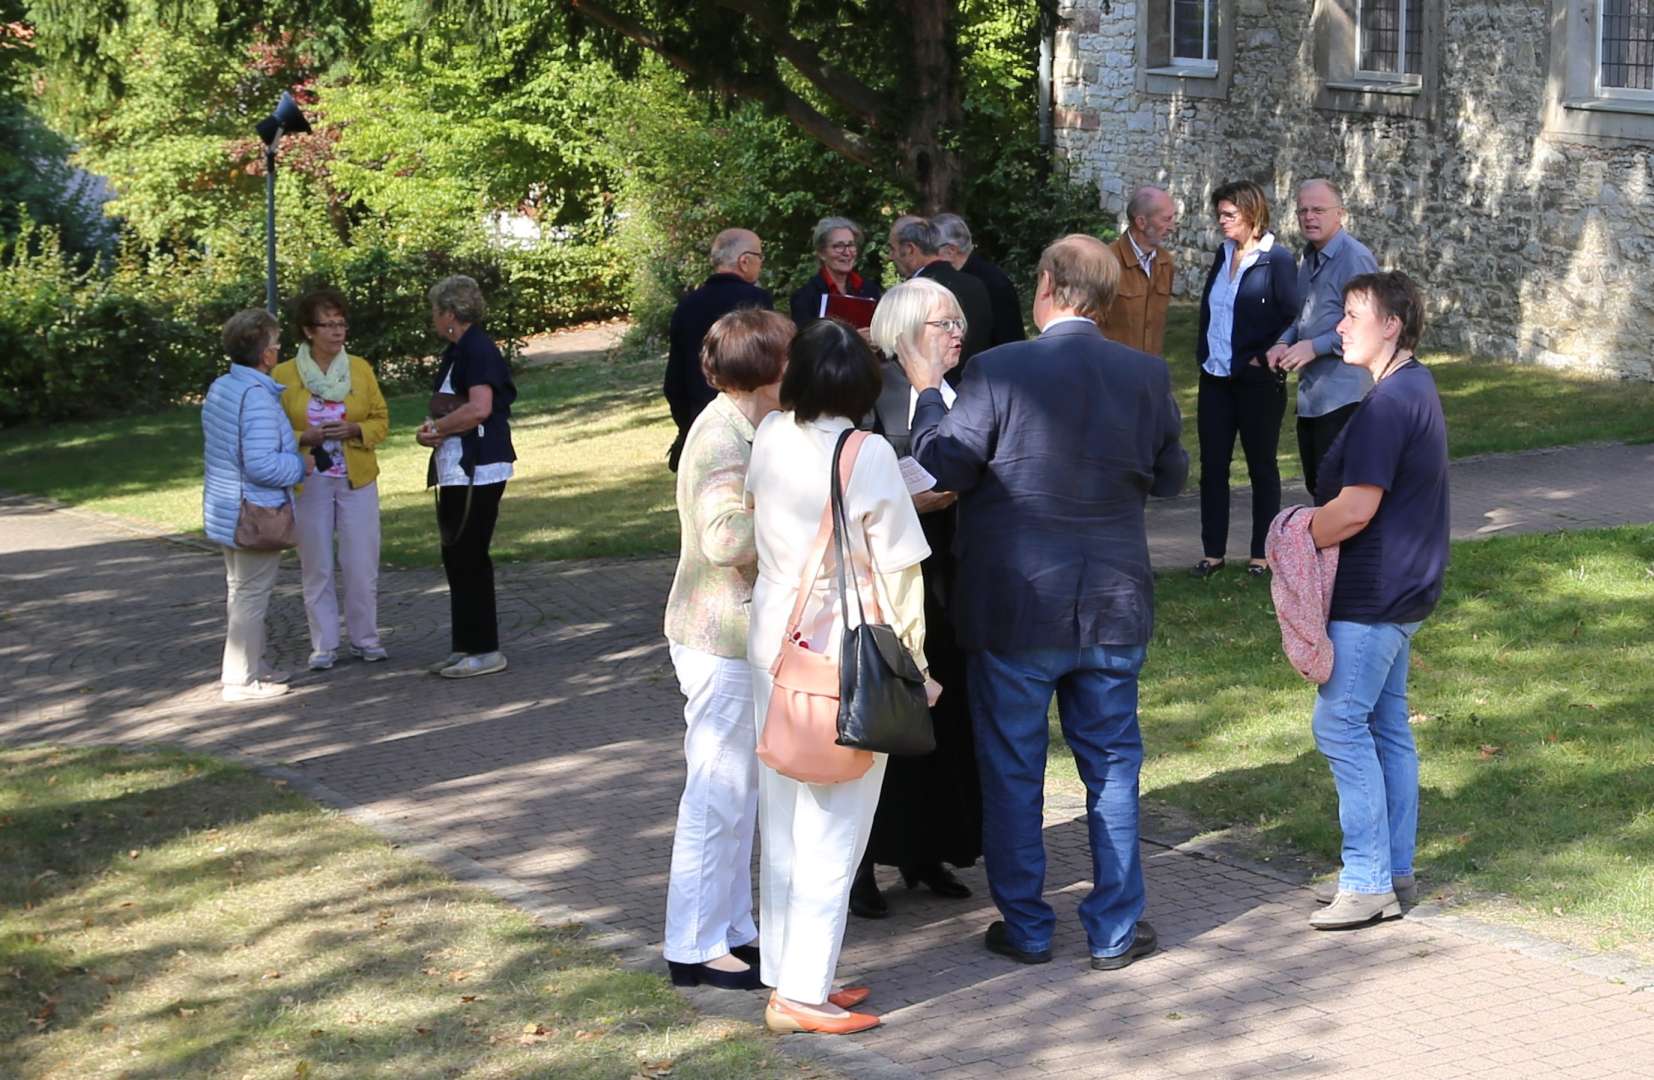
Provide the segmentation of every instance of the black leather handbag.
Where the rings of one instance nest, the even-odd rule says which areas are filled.
[[[831,484],[834,550],[837,556],[837,582],[844,629],[839,660],[840,697],[836,743],[841,746],[888,754],[914,756],[932,753],[937,745],[924,687],[924,676],[890,624],[869,620],[854,574],[847,588],[846,571],[850,556],[849,530],[838,463],[849,431],[844,432],[834,451]],[[853,588],[862,622],[851,628],[848,618],[848,594]],[[879,619],[876,586],[872,604],[874,619]]]

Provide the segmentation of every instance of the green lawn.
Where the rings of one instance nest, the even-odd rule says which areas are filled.
[[[512,431],[520,459],[502,511],[494,552],[504,559],[537,559],[675,552],[676,544],[673,478],[663,464],[674,431],[658,389],[663,360],[657,356],[617,353],[606,359],[556,365],[521,373]],[[146,417],[9,430],[0,449],[0,489],[45,495],[88,508],[137,518],[182,532],[200,531],[200,438],[198,409],[179,409]],[[1654,438],[1654,385],[1571,377],[1560,372],[1443,355],[1427,356],[1443,393],[1454,456],[1612,440]],[[438,556],[430,495],[423,487],[427,451],[412,441],[426,394],[392,399],[393,436],[380,453],[385,561],[393,565],[433,565]],[[1171,365],[1185,419],[1184,439],[1199,470],[1194,407],[1193,308],[1174,311],[1167,337]],[[1283,424],[1279,458],[1284,476],[1299,476],[1291,409]],[[1244,484],[1244,466],[1237,453],[1231,476]]]
[[[1501,538],[1455,545],[1444,600],[1416,637],[1410,695],[1422,763],[1419,868],[1426,891],[1486,901],[1483,908],[1598,947],[1631,947],[1654,960],[1654,630],[1654,525],[1593,532]],[[1144,796],[1178,807],[1213,829],[1229,828],[1256,851],[1305,852],[1319,870],[1336,867],[1339,840],[1333,784],[1308,728],[1315,690],[1283,658],[1267,582],[1230,572],[1203,581],[1167,574],[1157,582],[1158,625],[1141,685],[1146,758]],[[1077,787],[1071,759],[1053,754],[1053,776]]]
[[[156,1080],[213,1075],[273,1080],[432,1077],[702,1078],[799,1076],[798,1066],[775,1055],[772,1042],[749,1024],[701,1017],[658,975],[618,970],[612,956],[583,942],[576,927],[546,927],[479,890],[459,885],[366,830],[225,762],[173,753],[27,749],[0,751],[0,968],[0,1075],[24,1080],[105,1074]]]

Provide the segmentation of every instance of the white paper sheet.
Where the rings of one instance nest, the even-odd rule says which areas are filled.
[[[911,456],[906,456],[899,459],[898,463],[905,484],[910,495],[934,489],[938,481]]]

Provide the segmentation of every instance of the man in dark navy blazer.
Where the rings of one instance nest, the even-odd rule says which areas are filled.
[[[1042,896],[1045,868],[1042,810],[1050,698],[1057,696],[1062,728],[1088,790],[1088,827],[1094,862],[1094,888],[1078,907],[1095,969],[1119,969],[1156,949],[1155,931],[1141,918],[1146,897],[1138,845],[1138,779],[1143,753],[1137,713],[1137,681],[1152,629],[1153,599],[1145,520],[1146,497],[1177,495],[1188,476],[1188,454],[1179,442],[1181,424],[1165,361],[1104,339],[1094,320],[1108,310],[1120,277],[1119,261],[1100,240],[1071,234],[1048,247],[1040,260],[1033,311],[1040,337],[995,348],[975,358],[950,413],[937,390],[943,372],[926,356],[904,359],[910,383],[920,390],[912,426],[913,455],[943,490],[958,492],[956,634],[967,655],[967,682],[983,788],[985,861],[990,891],[1002,915],[985,936],[988,949],[1028,964],[1049,961],[1056,914]]]
[[[759,237],[749,230],[734,228],[720,232],[710,248],[714,272],[701,286],[685,295],[674,310],[669,327],[669,355],[662,389],[679,432],[668,454],[669,468],[675,472],[687,432],[698,415],[719,393],[706,382],[700,363],[701,346],[706,333],[720,317],[742,307],[773,308],[772,294],[756,284],[763,266],[763,246]]]
[[[982,257],[974,248],[973,238],[967,222],[958,214],[942,213],[930,219],[937,229],[943,257],[956,269],[981,281],[990,297],[993,314],[991,345],[995,346],[1026,339],[1022,310],[1017,292],[1008,275],[998,266]]]

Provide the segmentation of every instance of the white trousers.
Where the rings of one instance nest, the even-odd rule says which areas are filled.
[[[684,696],[686,781],[678,812],[668,887],[664,955],[669,962],[701,963],[726,955],[732,947],[748,944],[757,937],[752,908],[751,865],[757,809],[757,762],[750,668],[745,659],[725,658],[671,643],[670,654]]]
[[[312,652],[335,652],[339,647],[339,608],[335,579],[334,536],[338,537],[337,562],[344,591],[346,622],[350,642],[359,648],[380,647],[377,624],[377,580],[380,552],[380,517],[376,482],[352,490],[346,477],[311,476],[305,480],[296,505],[297,536],[304,598]]]
[[[875,754],[872,769],[856,780],[830,785],[806,784],[783,776],[759,763],[759,818],[763,836],[760,882],[761,980],[788,999],[809,1004],[824,1003],[832,987],[846,926],[850,886],[867,844],[882,785],[888,755]],[[755,727],[761,732],[773,683],[768,671],[753,668]]]
[[[223,551],[227,586],[227,630],[221,670],[221,682],[227,686],[241,686],[256,680],[264,670],[263,655],[266,638],[265,620],[270,597],[277,579],[281,553],[277,551],[253,551],[224,547]]]

